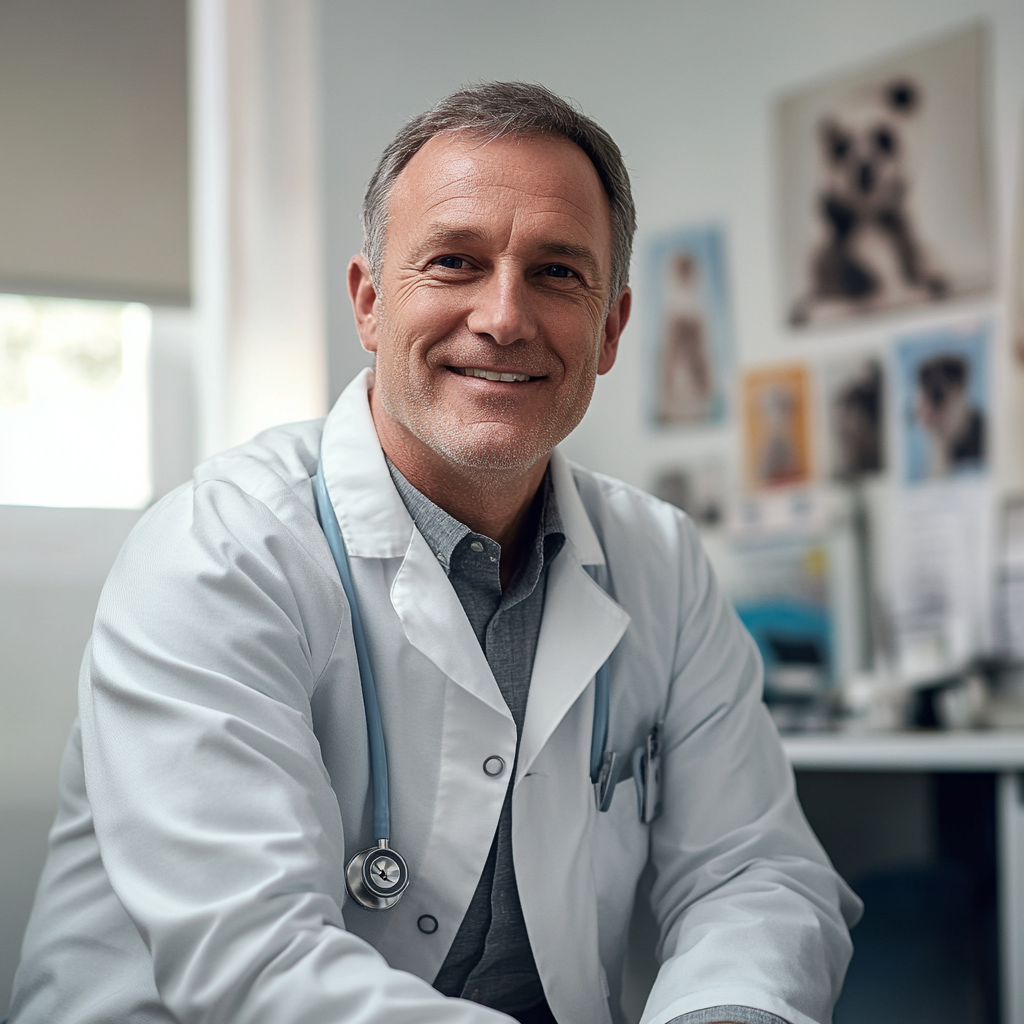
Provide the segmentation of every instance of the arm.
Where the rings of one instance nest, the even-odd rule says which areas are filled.
[[[309,701],[349,621],[316,520],[299,539],[262,504],[232,485],[214,481],[179,493],[150,512],[127,544],[101,597],[90,656],[82,672],[80,702],[86,782],[105,868],[115,891],[150,950],[157,989],[171,1014],[184,1023],[265,1021],[495,1024],[508,1018],[482,1007],[442,997],[421,979],[392,969],[374,949],[344,928],[344,840],[338,802],[322,764]]]
[[[651,827],[651,854],[656,873],[651,899],[660,930],[661,968],[644,1013],[643,1022],[665,1022],[705,1007],[755,1007],[794,1024],[828,1021],[852,950],[847,928],[859,917],[859,901],[836,875],[809,828],[797,803],[792,774],[761,698],[762,670],[756,647],[721,594],[691,525],[683,521],[681,576],[684,592],[671,687],[665,710],[663,761],[663,815]]]

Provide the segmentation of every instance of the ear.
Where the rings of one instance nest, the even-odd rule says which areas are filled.
[[[597,372],[603,375],[612,369],[617,356],[619,340],[629,318],[631,310],[632,295],[630,287],[625,286],[611,307],[605,319]]]
[[[348,289],[353,309],[354,318],[362,347],[367,351],[376,352],[378,343],[377,332],[379,323],[378,310],[378,297],[369,266],[365,258],[361,254],[353,257],[348,267],[347,278]]]

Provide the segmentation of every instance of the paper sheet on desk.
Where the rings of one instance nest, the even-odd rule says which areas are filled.
[[[930,483],[905,492],[896,509],[892,605],[900,674],[909,681],[933,677],[959,667],[969,657],[993,648],[993,618],[991,578],[993,532],[990,488],[983,480]]]

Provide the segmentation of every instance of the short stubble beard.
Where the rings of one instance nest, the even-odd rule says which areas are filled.
[[[509,437],[482,443],[475,428],[451,421],[447,415],[441,423],[436,413],[439,400],[436,390],[429,385],[418,387],[405,376],[402,381],[398,401],[387,387],[375,386],[382,407],[392,421],[453,466],[483,472],[526,472],[547,456],[581,421],[589,405],[595,388],[598,340],[594,340],[591,365],[582,373],[553,416],[545,418],[525,445],[520,437]],[[382,300],[377,309],[378,333],[389,337],[389,320]],[[496,414],[501,414],[503,404],[508,408],[511,403],[496,395],[492,400]],[[504,424],[479,425],[490,432],[516,430]],[[602,333],[607,312],[599,327]]]

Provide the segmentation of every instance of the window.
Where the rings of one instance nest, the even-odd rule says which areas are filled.
[[[152,315],[145,305],[0,295],[0,503],[73,507],[140,508],[152,498],[148,368]]]

